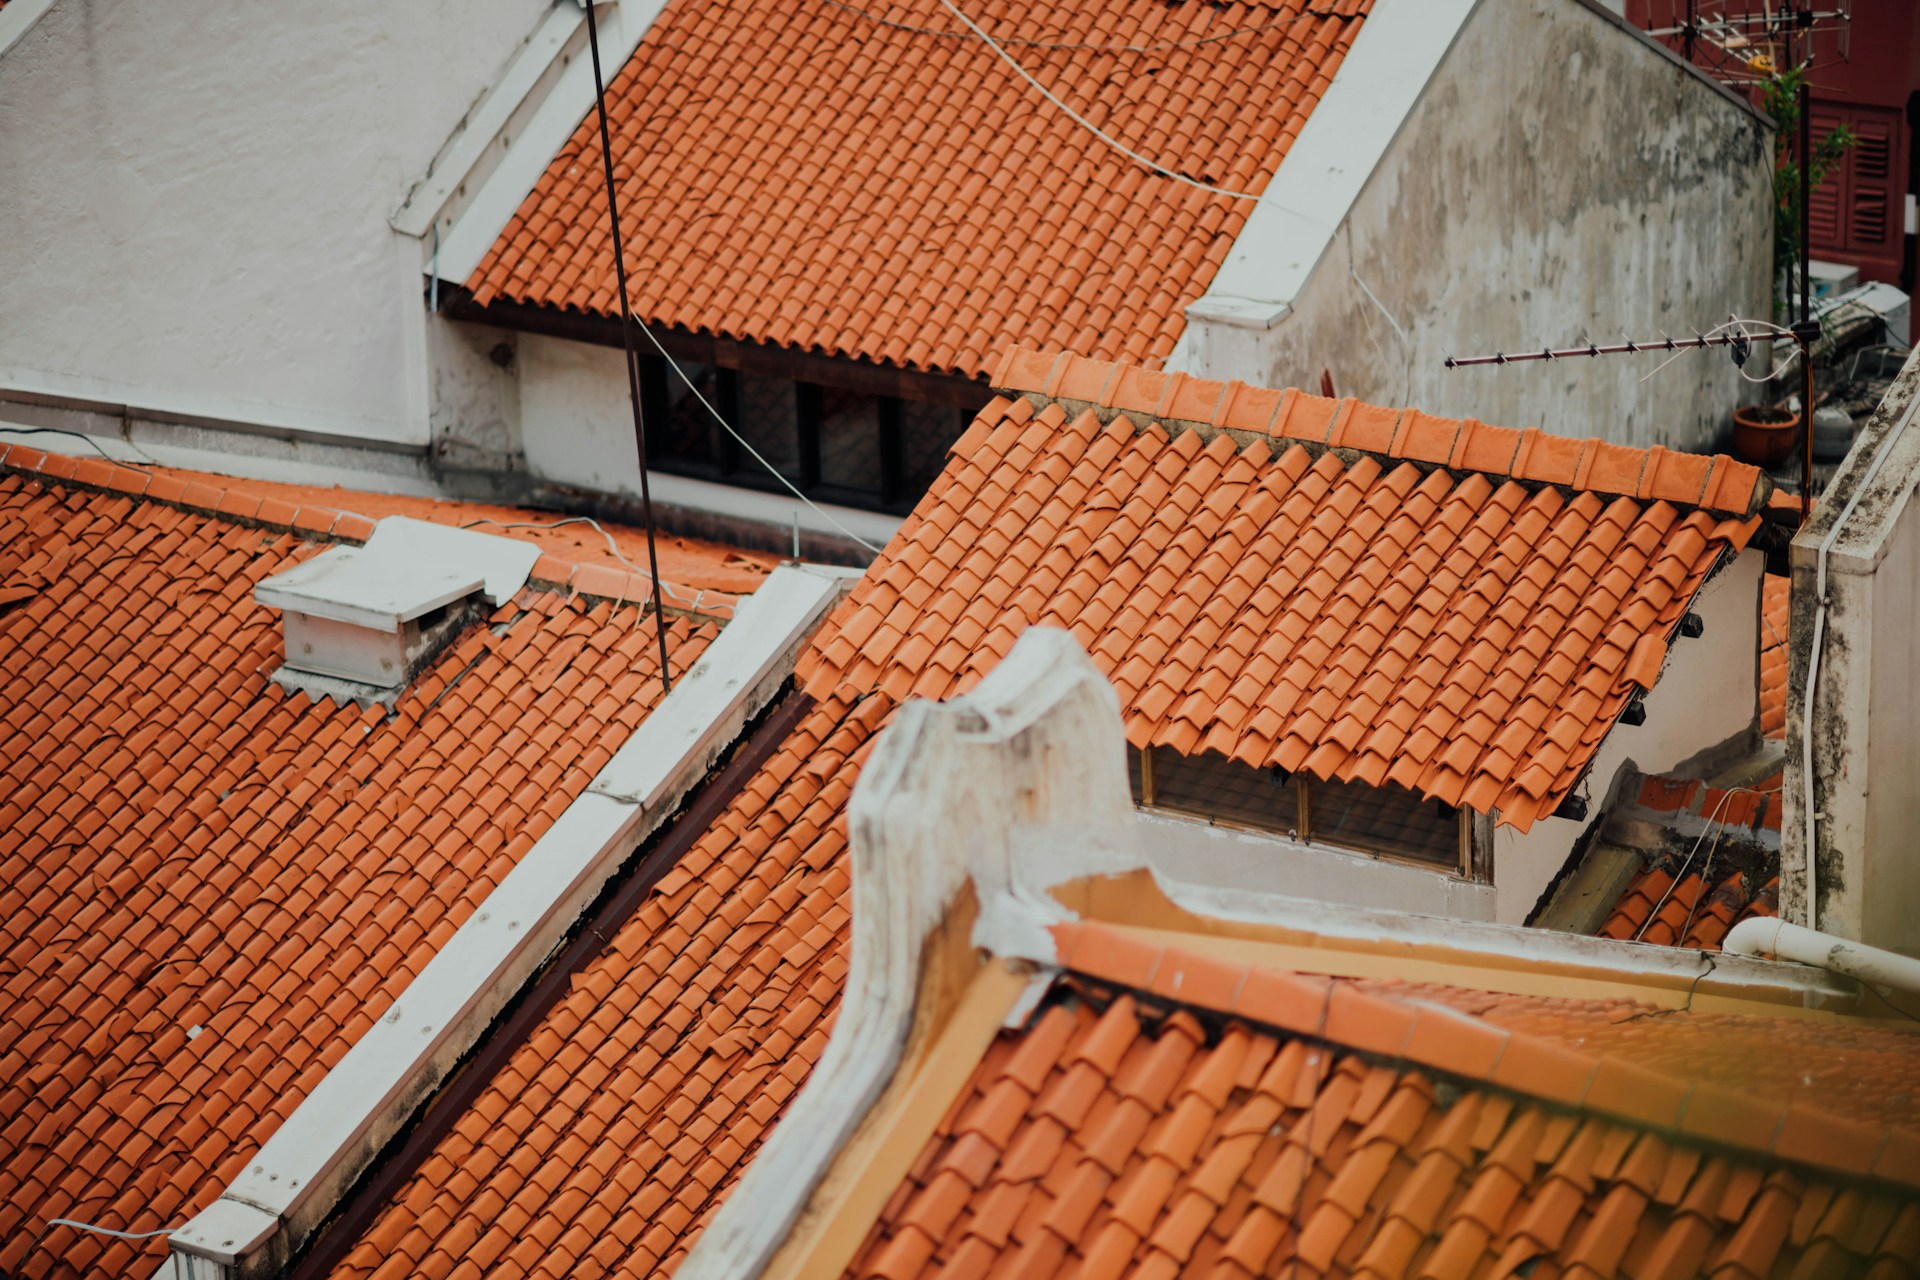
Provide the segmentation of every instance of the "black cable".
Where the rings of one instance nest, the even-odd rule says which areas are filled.
[[[110,455],[90,436],[85,433],[66,429],[7,425],[0,427],[0,433],[25,435],[42,434],[53,434],[72,437],[84,441],[102,458],[116,465],[147,475],[152,473]],[[147,458],[150,463],[154,460]]]
[[[617,279],[632,412],[639,463],[641,491],[656,628],[659,645],[663,694],[671,691],[666,622],[664,618],[650,492],[646,446],[639,385],[638,357],[633,336],[634,321],[630,306],[616,199],[614,167],[611,156],[611,142],[593,2],[585,4],[596,95],[613,250]]]

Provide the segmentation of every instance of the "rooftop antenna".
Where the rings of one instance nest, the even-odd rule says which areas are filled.
[[[609,126],[593,1],[587,0],[585,5],[602,149],[613,253],[615,264],[631,405],[640,474],[642,506],[652,590],[652,599],[660,657],[660,677],[664,694],[671,691],[666,622],[662,608],[661,584],[657,558],[653,510],[651,505],[646,441],[639,385],[638,358],[633,334],[634,318],[630,307],[621,236]]]

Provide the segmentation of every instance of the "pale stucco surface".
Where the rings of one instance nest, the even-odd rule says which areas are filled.
[[[549,4],[549,0],[442,0],[401,4],[356,0],[324,5],[244,6],[201,0],[58,0],[0,61],[0,230],[7,284],[0,292],[0,386],[150,406],[164,411],[425,447],[431,394],[421,270],[430,246],[392,230],[387,219]]]

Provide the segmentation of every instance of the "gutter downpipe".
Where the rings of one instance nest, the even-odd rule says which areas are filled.
[[[1828,558],[1831,548],[1897,442],[1911,424],[1920,406],[1920,396],[1916,396],[1907,406],[1898,423],[1889,430],[1840,513],[1817,547],[1815,611],[1803,704],[1801,752],[1806,866],[1806,931],[1817,930],[1817,822],[1812,733],[1817,686],[1828,605],[1826,580]],[[1811,504],[1811,494],[1802,494],[1802,504]]]
[[[1779,959],[1815,966],[1856,979],[1870,986],[1920,995],[1920,959],[1808,929],[1774,917],[1753,917],[1737,923],[1722,943],[1724,953],[1748,956],[1771,955]]]

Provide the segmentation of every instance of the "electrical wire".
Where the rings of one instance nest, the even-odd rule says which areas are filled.
[[[0,434],[15,434],[24,435],[51,434],[71,437],[84,441],[100,457],[119,466],[147,475],[152,473],[114,457],[106,452],[93,437],[85,433],[66,429],[42,427],[16,426],[8,424],[0,426]],[[128,447],[142,460],[154,466],[164,465],[126,441]]]
[[[1298,13],[1272,22],[1234,29],[1204,37],[1142,45],[1091,43],[1041,40],[1015,37],[1001,37],[1001,44],[1052,50],[1127,53],[1156,53],[1203,46],[1289,26],[1301,21],[1350,18],[1354,15],[1316,9],[1304,9]],[[964,41],[980,38],[970,33],[918,26],[887,18],[841,0],[824,0],[832,6],[861,16],[879,25],[910,33]]]
[[[1709,830],[1715,830],[1713,846],[1709,853],[1706,866],[1710,868],[1713,853],[1725,828],[1724,814],[1726,807],[1734,795],[1741,794],[1764,796],[1779,794],[1780,788],[1761,789],[1737,787],[1726,789],[1713,808],[1712,813],[1666,890],[1634,934],[1632,940],[1638,942],[1683,880]],[[1703,877],[1701,896],[1709,891]],[[1689,912],[1689,925],[1693,915]]]
[[[526,521],[507,522],[489,518],[481,518],[466,522],[461,528],[472,528],[483,524],[505,529],[551,529],[573,524],[585,524],[591,527],[605,539],[610,555],[634,574],[652,580],[652,576],[622,554],[610,532],[592,518],[575,516],[558,519],[550,522]],[[657,583],[667,595],[695,610],[700,608],[704,600],[704,589],[697,589],[690,598],[669,581],[662,579]]]
[[[1709,338],[1731,329],[1739,329],[1743,337],[1751,339],[1757,335],[1769,337],[1792,336],[1790,330],[1769,322],[1733,316],[1727,321],[1697,336]],[[1784,360],[1763,377],[1756,377],[1747,373],[1743,367],[1736,366],[1736,372],[1749,383],[1765,384],[1781,376],[1802,355],[1797,343]],[[1677,352],[1638,380],[1644,383],[1682,357],[1702,348],[1688,347]]]
[[[109,1226],[95,1226],[90,1222],[76,1222],[71,1219],[48,1219],[47,1226],[68,1226],[84,1232],[93,1232],[98,1236],[112,1236],[117,1240],[151,1240],[156,1236],[168,1236],[180,1230],[179,1226],[161,1226],[157,1232],[118,1232]]]
[[[845,537],[874,555],[880,554],[882,549],[856,534],[809,498],[763,456],[714,407],[680,366],[667,352],[647,325],[641,323],[638,328],[649,340],[659,354],[721,428],[755,460],[799,500]]]
[[[660,663],[660,679],[664,695],[671,692],[672,680],[656,550],[637,355],[632,336],[635,321],[630,304],[618,212],[609,123],[593,3],[587,3],[587,24],[602,149],[612,251],[616,267],[624,349],[640,477],[640,482]]]
[[[937,0],[941,5],[979,37],[998,57],[1059,110],[1113,150],[1133,161],[1161,175],[1208,193],[1249,201],[1259,201],[1259,194],[1218,187],[1189,177],[1154,161],[1130,149],[1101,130],[1045,87],[1003,48],[950,0]]]

